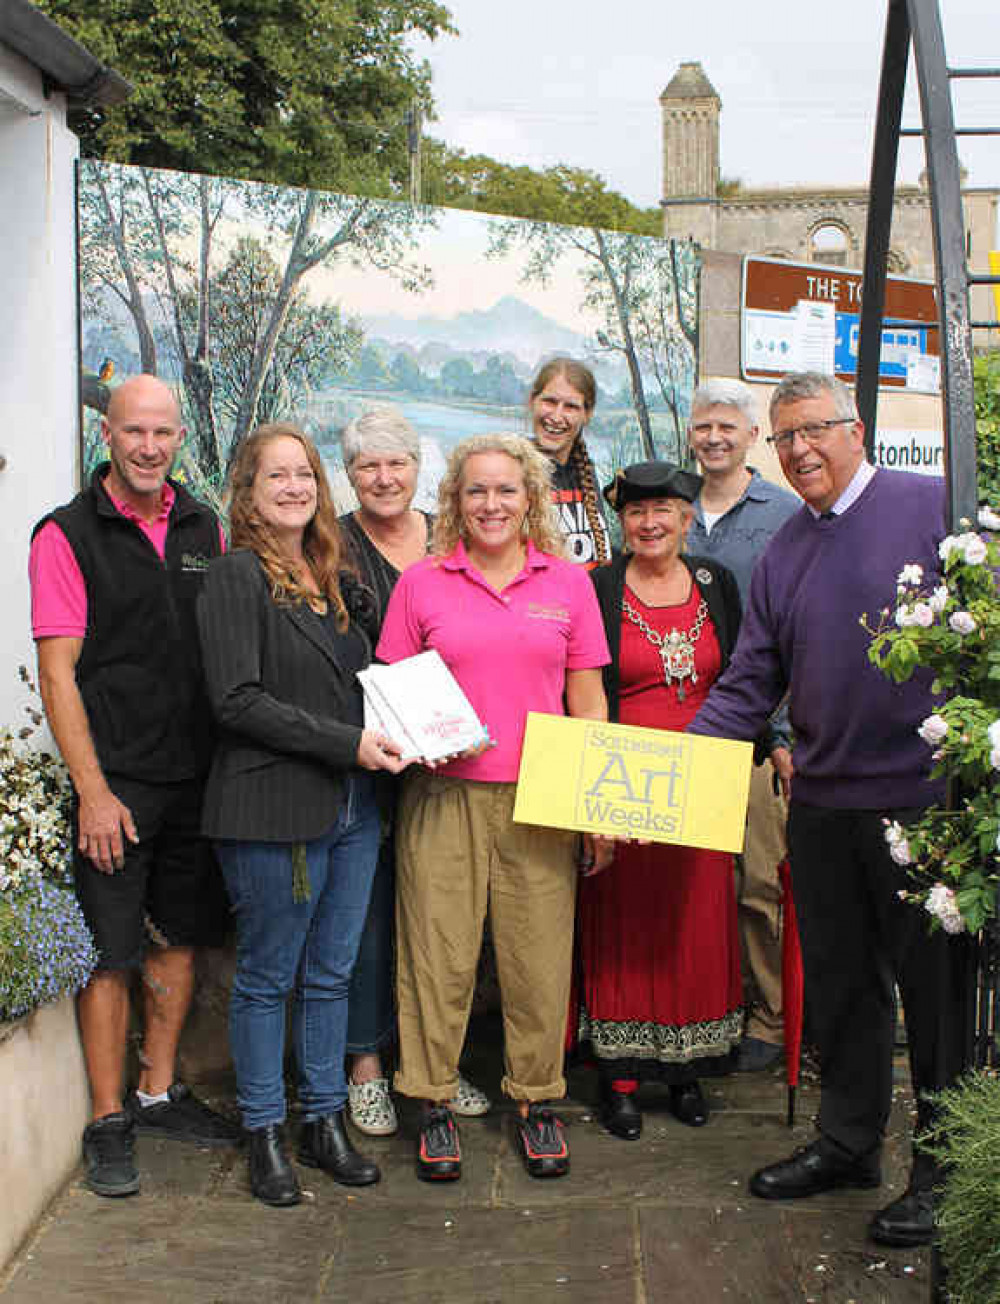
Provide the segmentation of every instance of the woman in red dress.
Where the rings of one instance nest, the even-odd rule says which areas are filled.
[[[742,1031],[742,991],[732,855],[676,845],[618,844],[613,864],[600,875],[581,880],[578,931],[580,970],[579,1036],[598,1063],[602,1084],[602,1122],[612,1134],[630,1140],[640,1136],[642,1117],[634,1098],[641,1079],[668,1083],[671,1110],[681,1122],[697,1127],[707,1122],[708,1110],[698,1078],[727,1071]],[[666,462],[645,462],[620,471],[603,495],[621,518],[625,554],[593,572],[613,662],[604,670],[610,720],[683,732],[726,664],[735,642],[741,611],[736,581],[729,571],[707,559],[683,556],[682,549],[701,479]]]

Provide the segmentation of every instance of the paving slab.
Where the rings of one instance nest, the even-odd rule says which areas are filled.
[[[671,1116],[665,1090],[643,1087],[644,1131],[638,1143],[608,1136],[597,1121],[597,1075],[583,1067],[572,1070],[564,1106],[573,1169],[567,1179],[542,1183],[527,1177],[516,1149],[513,1104],[499,1100],[502,1059],[499,1020],[488,1015],[474,1021],[463,1071],[498,1103],[485,1118],[459,1120],[465,1165],[461,1182],[436,1185],[418,1182],[413,1161],[418,1112],[413,1102],[399,1101],[402,1130],[394,1137],[358,1141],[382,1166],[382,1182],[362,1191],[341,1187],[317,1170],[299,1169],[307,1199],[295,1209],[271,1210],[250,1197],[243,1154],[235,1150],[207,1150],[141,1137],[137,1149],[143,1192],[126,1200],[101,1200],[75,1180],[52,1207],[33,1240],[0,1287],[0,1304],[274,1304],[346,1300],[353,1304],[596,1304],[810,1304],[924,1304],[928,1295],[926,1254],[880,1249],[865,1241],[867,1219],[905,1185],[912,1109],[902,1056],[885,1154],[883,1188],[876,1191],[840,1191],[794,1203],[767,1203],[747,1195],[749,1173],[811,1139],[817,1094],[814,1074],[805,1074],[795,1128],[785,1127],[785,1090],[780,1069],[706,1083],[712,1113],[707,1127],[690,1130]],[[233,1109],[232,1084],[212,1079],[213,1104]]]
[[[927,1256],[913,1253],[889,1255],[865,1243],[856,1221],[847,1212],[820,1208],[809,1201],[809,1209],[760,1209],[754,1201],[741,1207],[711,1210],[644,1208],[639,1212],[645,1297],[649,1302],[722,1301],[732,1304],[889,1304],[928,1299]]]
[[[448,1215],[421,1211],[394,1218],[385,1211],[359,1211],[347,1226],[344,1251],[328,1277],[321,1299],[328,1301],[351,1299],[352,1304],[501,1304],[547,1304],[564,1299],[569,1304],[604,1304],[635,1299],[636,1263],[631,1211],[597,1206],[590,1209],[537,1212],[529,1209],[459,1209]]]

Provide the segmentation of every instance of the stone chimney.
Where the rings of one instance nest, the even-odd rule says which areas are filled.
[[[721,101],[699,62],[683,62],[661,95],[663,161],[662,200],[681,199],[715,200],[719,178],[719,126]]]

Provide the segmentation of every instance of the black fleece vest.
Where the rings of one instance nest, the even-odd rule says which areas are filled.
[[[117,512],[102,484],[107,464],[96,469],[90,485],[69,504],[52,512],[35,527],[35,533],[50,519],[64,532],[80,567],[87,591],[88,625],[76,674],[100,764],[106,775],[118,775],[153,783],[173,782],[202,775],[210,762],[213,738],[210,712],[203,688],[195,606],[208,562],[221,551],[218,523],[213,513],[172,480],[176,497],[169,518],[165,562],[136,524]]]

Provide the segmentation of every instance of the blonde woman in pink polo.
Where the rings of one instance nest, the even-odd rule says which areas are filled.
[[[562,1176],[570,1161],[561,1121],[546,1103],[566,1094],[562,1071],[577,875],[602,867],[609,850],[602,841],[579,848],[575,834],[512,822],[514,792],[527,713],[535,711],[605,720],[607,712],[600,671],[610,658],[594,591],[586,572],[566,560],[552,505],[547,460],[524,438],[503,434],[468,438],[453,450],[440,490],[432,556],[405,570],[392,594],[376,653],[390,663],[432,648],[445,660],[495,741],[494,747],[412,775],[401,801],[397,835],[398,1002],[400,1062],[395,1089],[424,1102],[418,1149],[418,1175],[426,1180],[453,1180],[461,1175],[460,1142],[447,1102],[454,1096],[485,917],[489,913],[502,994],[505,1039],[504,1092],[518,1102],[517,1142],[531,1176]]]

